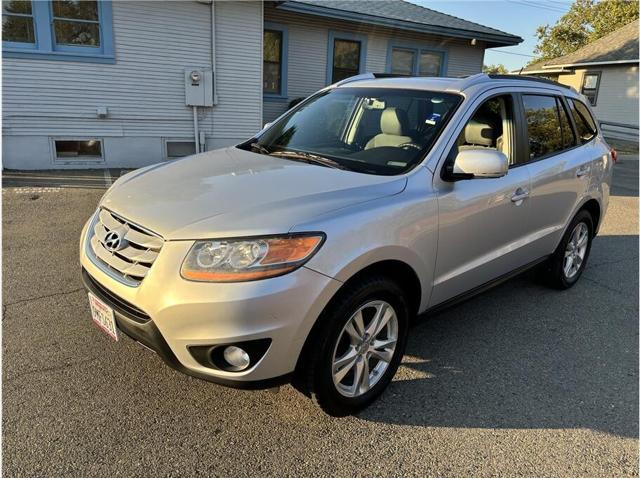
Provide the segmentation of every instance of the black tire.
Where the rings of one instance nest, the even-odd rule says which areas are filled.
[[[405,351],[409,320],[409,306],[404,292],[395,282],[383,276],[372,276],[349,284],[325,309],[309,337],[302,353],[293,383],[300,391],[311,398],[326,413],[333,416],[343,416],[355,413],[366,407],[379,397],[391,381],[399,365]],[[365,393],[356,397],[347,397],[340,393],[333,381],[332,368],[333,354],[344,327],[355,312],[364,305],[375,300],[385,301],[394,308],[398,321],[398,337],[393,355],[386,369],[376,383]]]
[[[547,262],[545,262],[539,271],[539,278],[547,285],[554,288],[562,290],[571,288],[578,280],[582,274],[586,266],[590,251],[594,234],[594,227],[591,214],[587,210],[582,210],[578,212],[569,225],[557,248]],[[574,230],[580,223],[584,223],[588,229],[587,244],[584,258],[576,274],[568,278],[564,271],[564,266],[565,252]]]

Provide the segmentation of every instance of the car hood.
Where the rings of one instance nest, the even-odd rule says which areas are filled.
[[[168,240],[191,239],[286,233],[297,223],[331,211],[362,202],[399,193],[407,184],[404,177],[381,176],[352,172],[262,155],[230,147],[140,169],[121,177],[104,196],[101,205],[129,220],[159,234]]]

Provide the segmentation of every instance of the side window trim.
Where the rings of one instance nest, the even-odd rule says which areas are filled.
[[[526,118],[524,110],[524,106],[521,92],[517,92],[512,95],[514,98],[514,120],[516,123],[515,130],[516,128],[516,150],[517,152],[516,161],[513,167],[519,167],[528,164],[529,153],[528,134],[526,123]]]
[[[573,133],[573,144],[571,148],[567,148],[567,150],[581,145],[579,138],[577,126],[574,121],[573,115],[571,113],[570,106],[568,103],[568,98],[563,95],[558,95],[557,99],[564,109],[566,115],[569,121],[570,126]]]

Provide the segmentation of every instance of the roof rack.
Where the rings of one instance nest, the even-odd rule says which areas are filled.
[[[335,83],[330,86],[338,86],[357,81],[377,79],[384,78],[408,77],[412,75],[399,74],[389,73],[374,73],[368,72],[365,73],[349,77]]]
[[[527,75],[514,75],[494,74],[478,73],[476,74],[460,77],[461,82],[452,88],[456,90],[464,90],[475,84],[484,83],[493,80],[512,80],[529,81],[556,86],[575,91],[571,86],[562,84],[552,80],[535,76]],[[335,87],[358,81],[387,78],[411,77],[413,75],[386,73],[373,73],[369,72],[346,78],[329,86]]]
[[[456,89],[459,89],[461,91],[475,84],[480,83],[486,82],[489,78],[488,74],[482,73],[478,73],[471,75],[461,77],[461,83],[456,86]]]
[[[501,80],[501,79],[508,80],[520,80],[531,81],[553,85],[572,90],[572,87],[568,85],[562,84],[553,80],[548,79],[530,75],[515,75],[493,74],[489,74],[488,77],[492,79]]]

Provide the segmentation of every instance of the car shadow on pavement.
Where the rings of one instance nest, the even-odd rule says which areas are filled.
[[[568,291],[551,290],[537,283],[533,273],[527,273],[468,301],[431,316],[421,317],[412,329],[403,363],[389,389],[377,403],[359,415],[361,419],[405,425],[436,427],[555,429],[591,429],[626,437],[638,437],[638,285],[637,262],[638,236],[605,236],[596,238],[588,266],[580,282]]]

